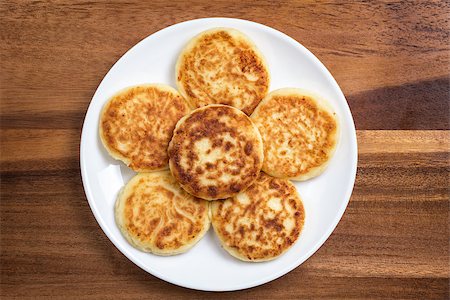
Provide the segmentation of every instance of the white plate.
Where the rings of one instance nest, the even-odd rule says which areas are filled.
[[[88,202],[99,224],[108,237],[121,252],[142,269],[168,282],[193,289],[213,291],[226,291],[243,289],[263,284],[284,275],[305,261],[322,245],[332,232],[342,216],[350,198],[356,174],[357,158],[356,132],[350,110],[343,94],[333,77],[318,59],[303,46],[285,34],[266,26],[245,20],[221,18],[210,18],[188,21],[171,26],[149,36],[136,45],[120,58],[104,78],[93,97],[85,118],[81,139],[80,160],[83,183]],[[112,159],[102,147],[98,134],[99,115],[104,102],[117,91],[128,86],[143,83],[166,83],[175,87],[175,63],[179,53],[188,40],[200,32],[213,27],[233,27],[245,33],[254,41],[266,58],[270,69],[272,80],[270,90],[285,87],[296,87],[309,89],[325,96],[335,108],[341,123],[341,139],[336,152],[327,170],[320,176],[309,181],[295,184],[304,202],[306,217],[304,229],[298,241],[289,251],[279,258],[271,262],[257,263],[242,262],[232,257],[221,248],[211,229],[197,245],[185,254],[168,257],[161,257],[139,251],[130,246],[122,236],[115,223],[113,208],[117,193],[122,186],[135,174],[121,163]]]

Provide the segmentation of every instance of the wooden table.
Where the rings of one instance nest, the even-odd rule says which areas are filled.
[[[92,2],[54,1],[3,1],[1,7],[1,209],[1,299],[13,297],[130,298],[243,298],[247,299],[302,298],[449,298],[449,35],[450,3],[443,1],[350,3],[290,1],[193,1],[133,1],[109,3],[97,0]],[[359,164],[355,188],[345,215],[332,235],[316,254],[292,272],[266,285],[238,292],[214,294],[190,290],[169,284],[142,271],[118,251],[107,238],[94,219],[84,195],[79,168],[79,141],[84,114],[98,84],[114,62],[132,46],[153,32],[178,22],[208,16],[237,17],[259,22],[283,31],[310,49],[331,71],[346,95],[356,123],[359,148]]]

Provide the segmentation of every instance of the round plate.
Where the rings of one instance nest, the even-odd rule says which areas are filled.
[[[189,21],[171,26],[155,33],[141,41],[120,58],[103,79],[92,99],[85,118],[81,139],[80,160],[83,183],[88,202],[99,224],[107,236],[120,251],[138,266],[151,274],[171,283],[193,289],[213,291],[226,291],[243,289],[263,284],[284,275],[305,261],[322,245],[332,232],[341,218],[348,203],[355,180],[357,161],[357,151],[356,134],[352,116],[343,93],[330,73],[314,55],[295,40],[280,32],[266,26],[245,20],[222,18],[209,18]],[[231,27],[240,30],[252,39],[266,58],[271,74],[271,91],[283,87],[297,87],[312,90],[326,97],[335,108],[341,124],[341,139],[335,154],[325,172],[318,177],[308,181],[295,184],[304,202],[306,217],[304,229],[297,243],[288,251],[276,260],[260,263],[253,263],[238,261],[223,250],[211,229],[199,243],[187,253],[169,257],[162,257],[142,252],[134,248],[124,239],[115,223],[114,214],[114,205],[118,191],[134,174],[128,167],[110,157],[103,147],[98,135],[98,125],[101,108],[110,97],[119,90],[130,85],[146,83],[165,83],[175,87],[175,63],[180,52],[186,43],[198,33],[213,27]]]

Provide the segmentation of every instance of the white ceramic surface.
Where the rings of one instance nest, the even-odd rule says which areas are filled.
[[[278,31],[263,25],[243,20],[223,18],[210,18],[188,21],[171,26],[149,36],[137,44],[118,60],[104,78],[93,97],[86,115],[81,138],[80,159],[82,178],[87,199],[96,219],[107,236],[120,251],[138,266],[157,277],[177,285],[200,290],[217,291],[239,290],[263,284],[284,275],[305,261],[322,245],[332,232],[341,218],[348,203],[354,184],[357,162],[357,148],[355,127],[346,99],[333,77],[318,59],[297,41]],[[99,114],[104,103],[117,91],[128,86],[143,83],[165,83],[175,87],[175,63],[179,53],[188,40],[200,32],[213,27],[233,27],[245,33],[254,41],[266,58],[271,72],[271,84],[270,91],[284,87],[296,87],[309,89],[326,97],[335,108],[341,123],[341,139],[336,152],[327,170],[317,178],[308,181],[295,184],[304,202],[306,217],[304,229],[297,243],[284,255],[273,261],[261,263],[242,262],[232,257],[221,248],[211,228],[204,238],[193,248],[185,254],[169,257],[161,257],[139,251],[130,246],[122,236],[114,221],[114,204],[118,190],[135,174],[123,164],[111,158],[103,148],[98,135]]]

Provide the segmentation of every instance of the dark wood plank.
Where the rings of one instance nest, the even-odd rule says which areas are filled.
[[[347,99],[353,115],[356,127],[360,129],[382,130],[395,129],[400,129],[404,130],[413,129],[427,130],[428,129],[450,129],[450,120],[449,116],[450,106],[450,77],[445,77],[432,80],[410,83],[397,86],[390,86],[354,94],[350,94]]]

